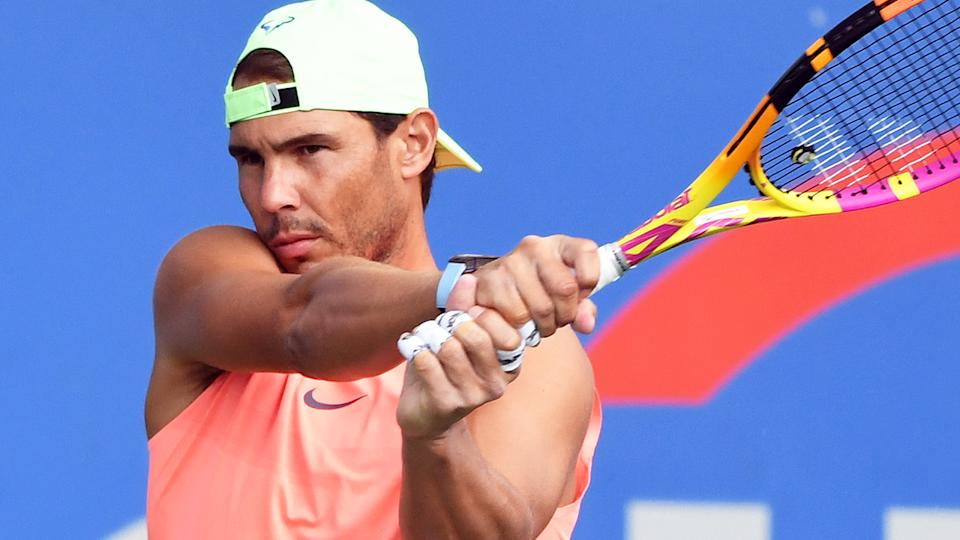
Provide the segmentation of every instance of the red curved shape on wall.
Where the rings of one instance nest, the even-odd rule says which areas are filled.
[[[705,242],[655,279],[602,329],[589,348],[601,397],[605,402],[692,405],[706,403],[727,382],[767,348],[822,311],[867,288],[915,268],[960,254],[960,180],[915,198],[867,211],[782,221],[728,232]]]

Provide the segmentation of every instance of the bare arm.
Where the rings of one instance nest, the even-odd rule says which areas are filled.
[[[462,309],[475,303],[492,309],[471,308],[476,321],[461,324],[436,355],[424,350],[411,360],[397,414],[404,437],[403,453],[404,469],[401,503],[401,529],[405,538],[533,538],[543,530],[558,506],[571,501],[575,490],[575,465],[588,425],[594,396],[592,372],[587,358],[569,324],[587,332],[593,327],[594,307],[586,298],[596,282],[596,247],[590,242],[562,237],[543,239],[530,237],[513,252],[458,283],[449,303]],[[521,375],[503,373],[493,348],[511,349],[520,343],[515,329],[532,315],[547,339],[536,349],[528,349]]]
[[[577,339],[569,329],[564,329],[527,354],[522,376],[512,383],[503,397],[485,404],[437,438],[405,438],[403,446],[404,471],[401,504],[401,526],[404,538],[521,539],[535,538],[547,524],[558,506],[571,502],[575,491],[574,472],[578,455],[588,426],[593,400],[593,378],[589,363]]]
[[[322,262],[301,275],[282,274],[269,252],[250,231],[231,227],[215,227],[191,234],[171,250],[160,268],[155,293],[155,314],[158,354],[231,371],[269,371],[300,372],[313,377],[335,380],[353,379],[378,374],[395,366],[400,359],[392,348],[398,334],[416,322],[437,314],[432,299],[440,273],[407,271],[353,257],[338,257]]]
[[[156,356],[146,399],[145,418],[148,437],[152,436],[190,404],[222,371],[254,371],[299,372],[312,377],[333,380],[346,380],[375,375],[392,368],[401,360],[394,347],[397,335],[417,322],[435,315],[434,295],[440,272],[412,272],[352,257],[330,258],[300,275],[283,274],[272,255],[252,231],[235,227],[211,227],[192,234],[177,244],[165,258],[158,273],[154,297]]]

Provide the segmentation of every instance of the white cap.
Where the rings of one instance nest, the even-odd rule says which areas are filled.
[[[418,108],[429,107],[427,86],[416,37],[404,24],[365,0],[313,0],[286,5],[267,14],[252,33],[237,63],[258,48],[273,50],[283,55],[292,67],[295,82],[286,84],[259,84],[234,91],[232,85],[235,69],[228,81],[225,96],[227,124],[288,112],[320,109],[395,114],[407,114]],[[478,172],[482,167],[443,130],[438,131],[436,153],[436,171],[462,166]]]

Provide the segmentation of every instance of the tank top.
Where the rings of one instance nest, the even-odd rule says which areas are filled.
[[[147,522],[150,539],[400,539],[398,508],[401,488],[401,433],[394,416],[406,367],[404,363],[376,377],[347,382],[317,380],[297,374],[273,373],[223,373],[183,411],[148,441],[150,460],[147,503]],[[600,427],[600,407],[595,395],[592,417],[576,468],[576,500],[558,509],[540,539],[570,539],[589,480],[592,458]]]

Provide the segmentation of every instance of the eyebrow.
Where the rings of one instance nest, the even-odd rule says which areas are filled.
[[[309,133],[293,137],[271,146],[275,152],[279,153],[291,148],[304,145],[316,144],[320,145],[329,146],[335,145],[338,141],[336,137],[327,133]],[[254,154],[258,153],[256,150],[239,144],[232,144],[228,146],[228,151],[231,156],[238,157],[244,155]]]

